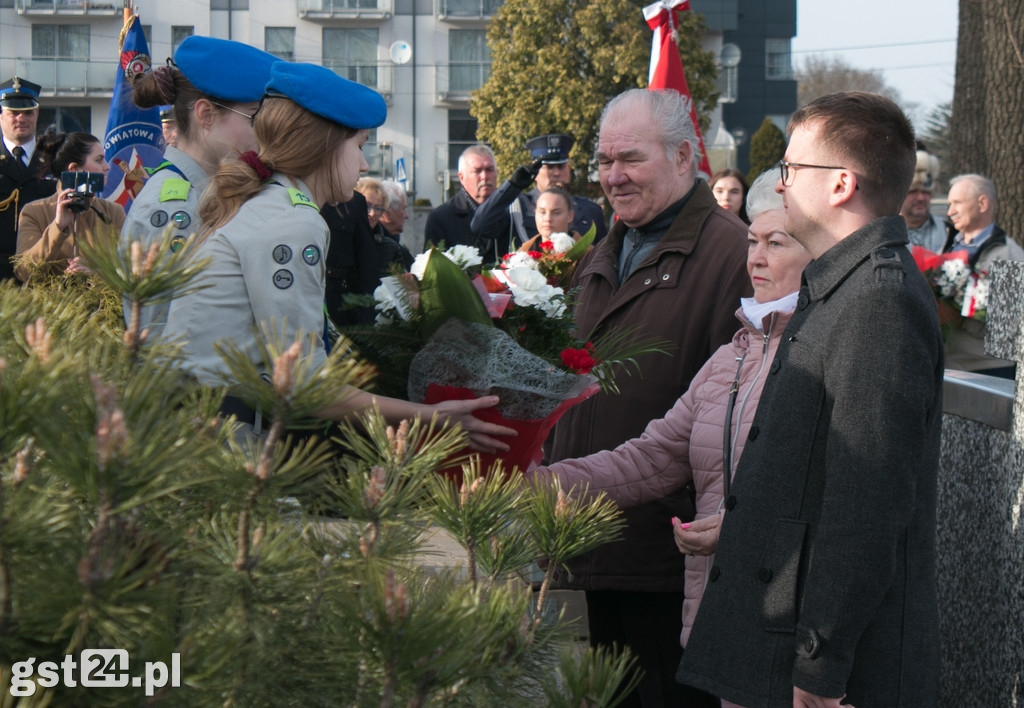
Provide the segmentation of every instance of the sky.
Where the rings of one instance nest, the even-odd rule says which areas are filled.
[[[899,92],[917,127],[932,108],[952,100],[955,76],[956,43],[959,0],[861,0],[847,4],[822,0],[797,0],[797,34],[792,43],[794,69],[798,68],[805,57],[814,53],[831,57],[840,56],[855,68],[880,70],[886,83]]]

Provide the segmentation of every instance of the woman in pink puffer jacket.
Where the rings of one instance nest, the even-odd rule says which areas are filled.
[[[778,175],[773,171],[757,178],[748,195],[748,214],[752,215],[747,267],[754,289],[754,298],[744,298],[736,315],[743,326],[730,342],[717,350],[694,378],[688,391],[682,396],[664,418],[650,422],[642,436],[609,450],[533,470],[534,478],[558,477],[565,488],[587,485],[591,494],[602,491],[622,506],[632,506],[659,498],[693,481],[696,491],[696,519],[689,525],[674,520],[676,544],[685,557],[685,594],[681,643],[685,647],[716,547],[723,503],[726,425],[731,479],[756,410],[763,384],[786,326],[796,305],[801,274],[811,255],[785,232],[782,199],[772,191]]]

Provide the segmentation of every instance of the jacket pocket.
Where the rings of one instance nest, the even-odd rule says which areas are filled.
[[[758,571],[758,581],[764,584],[762,624],[765,631],[791,633],[795,631],[797,608],[797,589],[800,563],[807,529],[807,522],[797,520],[779,519],[775,524],[764,551]]]

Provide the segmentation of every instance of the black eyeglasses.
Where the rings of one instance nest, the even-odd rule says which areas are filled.
[[[790,162],[781,159],[778,164],[780,171],[782,181],[784,186],[791,186],[790,173],[790,168],[834,169],[846,169],[848,168],[837,166],[829,166]]]
[[[377,205],[367,204],[368,212],[372,213],[375,212],[384,214],[387,210],[385,207]]]
[[[211,101],[212,104],[216,106],[242,116],[248,119],[250,123],[254,123],[255,118],[259,111],[259,107],[251,114],[246,113],[236,109],[217,102]]]

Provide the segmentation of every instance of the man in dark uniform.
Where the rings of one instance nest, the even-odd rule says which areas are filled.
[[[569,153],[575,140],[567,134],[548,134],[534,137],[525,143],[533,162],[517,169],[476,212],[470,225],[475,233],[491,232],[499,224],[510,224],[520,241],[525,241],[538,233],[535,221],[536,202],[541,192],[557,185],[568,191],[572,176],[572,171],[569,161]],[[594,201],[573,195],[574,220],[571,229],[584,236],[592,226],[595,230],[595,243],[605,236],[607,228],[603,211]],[[536,186],[528,192],[523,192],[535,180]]]
[[[0,131],[3,137],[0,155],[0,278],[12,278],[14,274],[10,259],[16,252],[18,215],[25,204],[52,195],[56,190],[56,181],[41,176],[45,170],[44,157],[35,150],[40,86],[16,76],[0,85]]]

